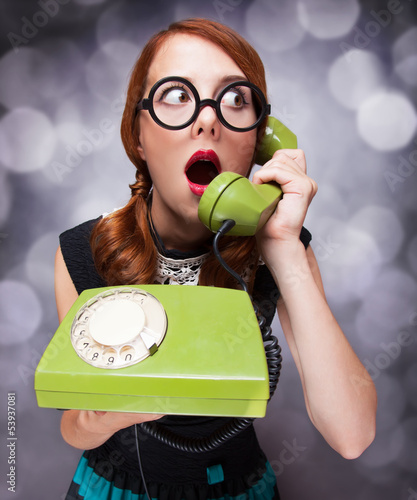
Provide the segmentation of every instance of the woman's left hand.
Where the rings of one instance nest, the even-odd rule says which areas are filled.
[[[297,149],[284,149],[276,152],[271,160],[266,163],[263,167],[254,174],[252,181],[256,184],[275,182],[279,184],[283,192],[283,197],[279,202],[276,210],[267,223],[257,235],[263,257],[266,258],[271,244],[275,247],[278,242],[298,242],[301,229],[305,219],[308,208],[317,191],[317,184],[306,173],[306,162],[303,150]]]

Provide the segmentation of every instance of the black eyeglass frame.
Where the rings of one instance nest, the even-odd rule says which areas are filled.
[[[254,84],[245,80],[241,80],[230,83],[221,91],[216,99],[205,99],[201,100],[197,90],[193,84],[183,77],[169,76],[161,79],[154,84],[151,89],[147,98],[144,98],[137,103],[136,108],[136,113],[141,110],[147,110],[155,122],[162,127],[169,130],[180,130],[187,127],[196,120],[202,108],[206,106],[210,106],[214,109],[219,120],[225,127],[231,130],[239,132],[244,132],[252,130],[258,126],[263,121],[265,117],[271,113],[271,105],[267,103],[266,99],[262,91]],[[191,91],[195,99],[195,111],[188,121],[181,125],[167,125],[159,119],[154,110],[153,103],[153,99],[156,92],[161,85],[170,81],[179,82],[185,84]],[[222,115],[220,106],[222,97],[231,89],[239,85],[248,87],[256,94],[260,101],[261,107],[261,112],[255,123],[248,127],[242,128],[235,127],[227,122]]]

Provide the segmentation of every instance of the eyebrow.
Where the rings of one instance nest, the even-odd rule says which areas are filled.
[[[227,75],[219,79],[219,85],[226,85],[230,83],[238,81],[242,81],[249,82],[249,81],[245,75]],[[174,75],[166,75],[166,77],[171,76],[174,78],[176,77],[180,77],[185,79],[192,83],[193,85],[197,86],[195,79],[187,75],[183,74],[178,74],[178,73]],[[165,77],[162,77],[157,80],[155,80],[155,83],[160,79]]]
[[[223,77],[220,81],[222,82],[220,83],[225,83],[225,84],[234,82],[235,81],[250,81],[243,75],[230,75]]]
[[[230,83],[239,81],[250,82],[245,75],[227,75],[219,79],[218,88],[224,87]],[[194,85],[197,89],[197,85],[194,79],[187,75],[181,74],[172,75],[173,78],[178,77],[184,78]],[[149,74],[145,80],[143,88],[146,89],[148,85],[147,83]],[[143,95],[145,95],[145,91],[144,89]],[[157,80],[151,85],[154,85]],[[164,78],[163,76],[158,79]],[[168,76],[170,75],[165,75]]]
[[[249,80],[243,75],[226,75],[219,80],[219,85],[226,85],[230,83],[238,81],[242,81],[249,82]],[[196,85],[196,83],[193,78],[186,76],[182,77],[188,80],[195,85]],[[176,76],[180,76],[182,75],[178,75]]]

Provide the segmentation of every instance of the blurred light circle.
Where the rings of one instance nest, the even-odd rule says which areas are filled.
[[[363,348],[367,347],[372,350],[377,348],[376,346],[380,345],[381,342],[390,342],[393,336],[393,332],[390,326],[381,326],[380,324],[376,324],[374,316],[370,314],[366,308],[360,307],[354,318],[354,333],[361,343]],[[374,356],[378,355],[378,364],[381,365],[386,358],[384,355],[377,354],[372,351],[373,355]],[[380,368],[376,367],[373,371],[380,373]],[[373,362],[370,356],[369,361]]]
[[[19,343],[27,341],[35,332],[41,323],[43,313],[40,301],[31,287],[24,283],[12,280],[5,280],[0,283],[0,344],[7,345]]]
[[[0,137],[2,134],[5,140],[3,145],[5,149],[3,156],[6,167],[14,172],[21,173],[31,172],[42,168],[48,163],[52,156],[55,148],[56,140],[56,136],[52,123],[44,113],[30,108],[17,108],[7,114],[0,123]]]
[[[87,156],[92,155],[96,152],[107,148],[113,139],[116,132],[117,132],[116,123],[108,118],[105,118],[92,126],[80,123],[62,122],[56,128],[56,132],[65,151],[63,154],[72,156],[75,163],[78,156],[80,161]],[[72,163],[69,159],[67,163]]]
[[[365,295],[379,273],[382,260],[380,250],[374,238],[366,232],[336,220],[334,224],[326,229],[324,225],[320,225],[320,231],[315,231],[314,237],[311,244],[322,272],[325,288],[335,301],[340,301],[344,303],[348,300],[354,300]]]
[[[385,267],[375,278],[372,284],[372,288],[362,298],[362,302],[357,314],[355,322],[357,331],[362,341],[372,345],[388,342],[398,341],[398,337],[403,329],[408,326],[410,312],[415,308],[415,298],[417,295],[417,285],[414,279],[405,272],[399,269]]]
[[[95,153],[92,159],[92,170],[91,175],[94,176],[95,182],[100,182],[100,190],[105,193],[109,192],[114,194],[113,199],[123,197],[122,205],[129,198],[130,194],[129,184],[131,184],[134,177],[134,168],[126,154],[121,141],[114,141],[111,148]]]
[[[288,128],[292,129],[296,121],[298,129],[305,127],[310,127],[311,121],[315,119],[314,110],[312,105],[310,96],[305,91],[302,84],[293,80],[288,79],[281,74],[273,77],[268,85],[269,102],[272,104],[272,114],[285,124]]]
[[[0,101],[6,108],[11,109],[18,107],[31,106],[38,106],[41,89],[38,84],[37,79],[40,69],[45,67],[46,56],[40,50],[29,47],[21,47],[17,54],[12,50],[6,53],[0,60],[0,74],[3,76],[0,79]]]
[[[417,55],[413,55],[406,58],[400,62],[395,66],[395,71],[405,83],[409,84],[407,85],[417,86]]]
[[[81,52],[74,43],[64,38],[49,38],[47,42],[41,42],[36,49],[29,47],[22,47],[17,54],[13,51],[9,52],[0,59],[0,74],[5,75],[13,75],[13,77],[4,77],[0,79],[0,101],[8,108],[25,107],[44,108],[60,103],[64,97],[70,94],[75,88],[84,74],[84,59]]]
[[[416,112],[411,101],[402,93],[394,91],[380,91],[362,103],[358,111],[357,118],[357,126],[360,134],[364,141],[377,150],[384,151],[389,151],[398,149],[406,146],[412,139],[416,130],[417,124],[417,119]]]
[[[417,382],[417,362],[415,362],[410,366],[409,366],[405,375],[404,380],[404,386],[407,393],[409,402],[413,405],[415,410],[417,410],[417,398],[415,397],[415,393]]]
[[[341,37],[350,32],[358,18],[360,11],[360,6],[357,0],[346,0],[343,2],[334,2],[334,0],[305,0],[297,2],[298,12],[298,17],[301,24],[306,30],[318,39],[331,39]]]
[[[24,352],[24,343],[23,345],[19,346],[19,352],[13,352],[13,355],[10,355],[10,352],[6,352],[6,349],[3,345],[2,351],[2,355],[0,366],[0,387],[8,387],[16,385],[16,360],[19,356],[19,364],[21,359],[22,353],[20,352],[20,347],[21,347]],[[8,348],[7,351],[13,351],[13,348]]]
[[[25,265],[28,278],[31,283],[35,288],[49,292],[54,289],[54,257],[59,243],[57,233],[52,232],[43,235],[32,245],[27,254]]]
[[[393,62],[397,63],[406,57],[417,54],[417,26],[413,26],[407,30],[400,36],[394,41],[392,48]]]
[[[401,420],[407,405],[407,396],[405,388],[399,380],[393,376],[388,375],[385,370],[389,371],[389,367],[384,370],[374,365],[378,363],[378,354],[382,353],[386,354],[386,350],[380,345],[375,349],[378,350],[372,360],[363,361],[365,366],[369,371],[376,385],[378,396],[378,406],[384,410],[377,412],[376,423],[378,432],[385,431],[395,428]],[[393,364],[397,358],[391,359]],[[400,349],[398,357],[402,354]],[[371,373],[373,369],[375,373]]]
[[[396,214],[394,210],[379,206],[374,205],[363,208],[356,212],[349,222],[352,227],[370,234],[376,242],[383,262],[388,262],[394,259],[402,245],[404,238],[404,231],[401,222]]]
[[[379,468],[389,464],[395,463],[398,459],[403,451],[404,445],[406,441],[406,437],[400,425],[385,432],[377,432],[375,440],[372,444],[360,457],[360,464],[372,468]]]
[[[8,218],[10,211],[12,202],[13,194],[7,175],[3,170],[0,170],[0,224],[3,224]],[[2,243],[3,239],[7,237],[7,234],[0,233],[0,246]],[[0,151],[2,150],[1,141],[0,137]]]
[[[82,139],[81,130],[83,124],[80,122],[62,121],[55,127],[57,138],[61,143],[66,144],[74,144]]]
[[[85,105],[84,107],[85,101],[91,101],[91,95],[87,98],[85,98],[84,102],[77,99],[80,96],[81,92],[77,93],[77,98],[73,95],[69,97],[59,104],[54,110],[54,118],[57,124],[57,131],[58,139],[66,140],[61,137],[58,128],[61,123],[67,123],[67,122],[80,124],[82,123],[81,112],[84,111]]]
[[[89,88],[92,93],[102,99],[111,103],[125,93],[128,83],[129,74],[138,56],[139,50],[137,46],[131,43],[121,40],[112,40],[102,45],[90,58],[86,64],[86,77]],[[108,108],[102,112],[105,117],[112,111],[110,103]]]
[[[332,219],[334,221],[334,226],[337,227],[341,220],[344,221],[350,212],[349,206],[336,185],[328,181],[324,177],[321,181],[316,177],[316,178],[319,183],[320,195],[314,198],[314,204],[309,209],[311,212],[316,211],[321,222],[325,217],[321,214],[325,214],[331,206]]]
[[[414,273],[417,275],[417,235],[415,235],[411,240],[408,245],[407,250],[407,256],[409,264]]]
[[[31,346],[27,343],[21,343],[2,346],[2,356],[0,364],[0,387],[8,388],[12,387],[15,388],[17,383],[19,388],[19,395],[22,388],[21,382],[32,390],[33,384],[34,372],[37,365],[33,365],[31,357]]]
[[[101,50],[111,58],[115,62],[121,62],[126,65],[126,71],[129,72],[139,55],[140,50],[136,44],[126,41],[122,39],[117,39],[106,42],[101,46]],[[126,78],[127,78],[127,75],[122,75]]]
[[[138,53],[148,39],[161,29],[165,28],[173,19],[171,10],[174,9],[176,4],[171,4],[165,16],[163,12],[165,5],[158,5],[153,2],[107,2],[108,5],[104,6],[106,10],[102,10],[96,22],[96,36],[98,44],[102,46],[109,41],[117,39],[124,39],[132,42],[138,47]],[[189,14],[184,17],[191,17]]]
[[[74,197],[73,208],[71,212],[71,216],[68,222],[70,228],[87,220],[94,219],[103,214],[112,212],[118,206],[115,206],[116,203],[114,190],[109,189],[105,180],[100,181],[96,180],[95,183],[96,188],[100,193],[100,197],[93,197],[89,196],[90,190],[86,184],[85,188],[79,190]]]
[[[383,86],[385,78],[383,65],[377,56],[368,51],[353,49],[338,57],[333,63],[329,69],[328,78],[328,83],[331,93],[340,104],[349,109],[358,109],[361,104],[377,90]]]
[[[417,86],[417,27],[415,26],[408,30],[395,41],[392,48],[394,69],[397,75],[408,85]]]
[[[52,103],[57,105],[61,103],[64,98],[75,90],[84,76],[84,57],[78,47],[72,42],[64,38],[49,38],[48,41],[40,45],[44,56],[42,67],[34,74],[32,78],[44,100],[45,106]]]
[[[413,416],[403,421],[402,426],[402,430],[406,437],[407,435],[407,441],[404,445],[403,451],[399,457],[399,463],[402,468],[408,471],[415,473],[417,461],[417,417]]]
[[[298,23],[297,9],[297,5],[293,2],[289,0],[283,0],[278,3],[273,0],[255,0],[249,7],[246,12],[246,27],[248,34],[257,45],[268,52],[279,52],[294,48],[301,43],[305,35],[305,29]]]

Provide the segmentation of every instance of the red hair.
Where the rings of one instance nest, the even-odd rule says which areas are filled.
[[[126,103],[121,124],[121,138],[128,156],[136,168],[136,182],[130,185],[131,197],[126,206],[99,221],[93,230],[90,241],[97,270],[109,285],[152,283],[154,279],[156,256],[156,250],[147,220],[147,199],[152,185],[152,181],[146,164],[141,158],[138,152],[139,140],[139,121],[136,110],[137,102],[143,98],[148,71],[153,59],[160,48],[169,38],[179,33],[199,36],[219,46],[232,58],[245,74],[247,79],[256,85],[266,94],[266,85],[264,67],[258,54],[248,42],[231,28],[217,22],[205,19],[189,19],[171,24],[168,28],[154,35],[145,46],[132,71],[127,93]],[[249,267],[255,267],[259,256],[256,250],[256,242],[254,237],[225,237],[221,243],[223,257],[231,267],[241,274]],[[237,283],[218,263],[214,256],[210,255],[202,267],[199,281],[200,285],[212,285],[235,288]],[[266,120],[258,129],[258,137],[263,136]]]

